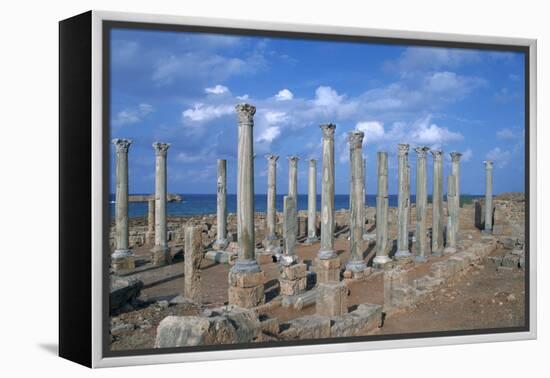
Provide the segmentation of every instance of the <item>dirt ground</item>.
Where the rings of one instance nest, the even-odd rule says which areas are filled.
[[[379,334],[389,334],[434,331],[465,330],[518,326],[524,325],[524,271],[517,269],[510,271],[497,271],[495,264],[486,259],[481,265],[470,267],[467,274],[448,282],[409,309],[394,313],[386,317],[382,328],[377,329]],[[166,302],[183,293],[183,261],[180,256],[176,256],[173,264],[165,267],[152,269],[143,264],[148,253],[147,247],[134,250],[138,263],[138,276],[145,284],[140,298],[143,302],[142,308],[111,318],[112,337],[112,350],[119,350],[152,348],[158,323],[167,315],[196,315],[206,308],[214,308],[226,304],[228,287],[227,276],[230,266],[226,264],[217,264],[207,260],[202,262],[202,308],[195,308],[185,304],[170,304]],[[365,303],[383,304],[383,273],[377,272],[370,275],[366,281],[350,284],[349,306]],[[261,265],[266,274],[266,296],[269,300],[277,294],[278,263],[270,263]],[[315,313],[315,305],[299,311],[278,307],[267,312],[268,317],[276,317],[281,322],[298,317]],[[309,246],[298,245],[296,250],[300,260],[309,265],[313,261],[319,247],[317,243]],[[335,240],[335,248],[343,263],[349,259],[348,241],[343,238]],[[431,264],[441,259],[435,258],[415,268],[414,275],[418,277],[428,274]],[[503,254],[505,250],[496,250],[493,255]],[[366,257],[371,252],[367,248]]]

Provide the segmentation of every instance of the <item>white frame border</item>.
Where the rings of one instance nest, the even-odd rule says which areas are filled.
[[[92,367],[111,367],[152,364],[278,356],[358,351],[410,347],[418,347],[459,344],[536,339],[537,290],[536,292],[537,218],[536,176],[537,140],[537,95],[537,40],[531,39],[390,30],[304,24],[278,23],[242,20],[144,14],[118,12],[92,11],[92,294]],[[394,38],[416,39],[430,41],[447,41],[473,43],[516,45],[529,47],[530,61],[529,71],[530,105],[528,110],[530,117],[529,160],[530,180],[529,237],[530,259],[529,269],[530,275],[530,332],[524,332],[408,339],[283,347],[278,347],[181,353],[155,354],[137,356],[109,357],[102,357],[102,280],[103,232],[102,221],[102,160],[103,156],[102,97],[102,24],[104,20],[166,24],[175,24],[261,30]]]

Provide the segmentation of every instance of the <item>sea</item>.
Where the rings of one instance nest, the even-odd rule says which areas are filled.
[[[167,216],[187,216],[211,214],[216,214],[216,206],[217,201],[216,194],[181,194],[184,199],[180,202],[167,202]],[[147,202],[129,202],[129,217],[142,217],[147,215],[148,210],[148,206]],[[254,202],[255,212],[266,212],[267,204],[267,194],[259,194],[255,196]],[[336,210],[349,208],[349,195],[345,194],[336,194],[334,198],[334,202]],[[227,194],[226,204],[228,213],[236,213],[236,194]],[[308,198],[307,194],[298,194],[298,210],[307,210],[308,202]],[[276,195],[276,207],[279,212],[283,212],[283,200],[284,194]],[[481,195],[463,195],[461,198],[461,203],[467,203],[476,198],[481,198]],[[376,206],[376,195],[366,195],[366,202],[367,206]],[[115,204],[115,196],[111,193],[110,200],[110,214],[114,218]],[[397,195],[389,195],[389,207],[397,207]],[[317,195],[317,206],[318,212],[321,207],[321,194]],[[411,202],[415,203],[415,196],[411,194]],[[429,196],[427,201],[432,202]]]

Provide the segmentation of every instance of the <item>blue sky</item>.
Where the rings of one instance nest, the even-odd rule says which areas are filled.
[[[156,140],[172,143],[168,153],[168,191],[182,193],[216,193],[216,160],[222,158],[228,161],[228,193],[235,193],[237,134],[235,103],[247,102],[257,107],[254,131],[255,145],[255,193],[266,193],[267,153],[279,154],[277,178],[278,193],[286,193],[288,186],[288,155],[300,156],[298,193],[307,193],[307,159],[321,157],[321,123],[335,122],[336,194],[346,194],[349,189],[349,149],[346,133],[357,128],[365,132],[363,153],[367,159],[367,194],[376,194],[376,151],[389,152],[390,193],[397,193],[397,143],[443,149],[446,154],[445,175],[450,171],[449,151],[462,151],[461,193],[479,194],[484,192],[484,159],[495,160],[494,185],[495,193],[524,190],[524,56],[520,53],[294,39],[216,35],[212,34],[115,29],[111,33],[111,137],[133,139],[129,157],[130,193],[149,193],[154,189],[154,153],[151,143]],[[415,153],[411,148],[410,159],[413,194],[415,175]],[[111,154],[111,190],[114,188],[114,154]],[[428,163],[430,181],[433,161],[429,156]]]

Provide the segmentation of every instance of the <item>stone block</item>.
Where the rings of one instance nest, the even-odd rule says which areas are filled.
[[[166,249],[154,247],[151,251],[151,264],[154,266],[163,266],[169,264],[171,260],[170,257],[170,251],[167,247]]]
[[[263,320],[260,322],[260,326],[263,333],[265,333],[269,335],[275,336],[279,334],[279,327],[280,329],[279,320],[276,318],[270,318]]]
[[[280,294],[284,296],[291,296],[299,294],[305,291],[307,283],[306,277],[293,280],[289,280],[281,279],[279,280],[280,284]]]
[[[357,309],[345,315],[334,318],[331,328],[331,337],[338,337],[361,336],[365,335],[381,326],[382,320],[382,306],[375,304],[360,304]]]
[[[312,315],[291,320],[287,323],[281,325],[282,330],[279,334],[279,338],[283,340],[305,340],[312,339],[329,338],[331,334],[331,322],[330,318],[317,315]]]
[[[340,261],[338,257],[330,259],[316,259],[316,277],[317,283],[338,282],[340,279]]]
[[[350,290],[341,282],[329,283],[323,283],[318,286],[318,297],[316,305],[316,311],[318,315],[331,317],[343,315],[343,314],[347,313],[347,305],[348,303],[347,298]]]
[[[265,282],[265,275],[263,271],[255,272],[234,272],[230,271],[228,275],[228,281],[230,286],[242,288],[248,288],[255,287],[261,285],[262,287]]]
[[[302,263],[298,263],[290,266],[282,266],[281,271],[280,278],[284,280],[295,280],[300,279],[306,277],[307,272],[307,268],[306,264]]]
[[[130,256],[126,256],[117,258],[112,258],[111,263],[111,267],[114,272],[117,273],[128,271],[131,271],[135,269],[135,260],[133,255],[128,255]]]
[[[143,288],[143,282],[135,278],[131,278],[111,276],[109,302],[110,300],[110,306],[109,306],[111,313],[116,313],[122,309],[125,305],[130,304],[139,297],[141,289]]]
[[[263,284],[252,287],[240,287],[230,286],[228,290],[228,300],[230,304],[245,308],[250,308],[255,307],[264,303],[264,288]]]
[[[261,265],[271,263],[273,262],[273,256],[271,253],[267,252],[257,252],[256,255],[256,261]]]
[[[233,253],[225,251],[209,251],[207,252],[206,252],[204,258],[219,263],[229,263],[234,259],[238,256],[237,255]]]

